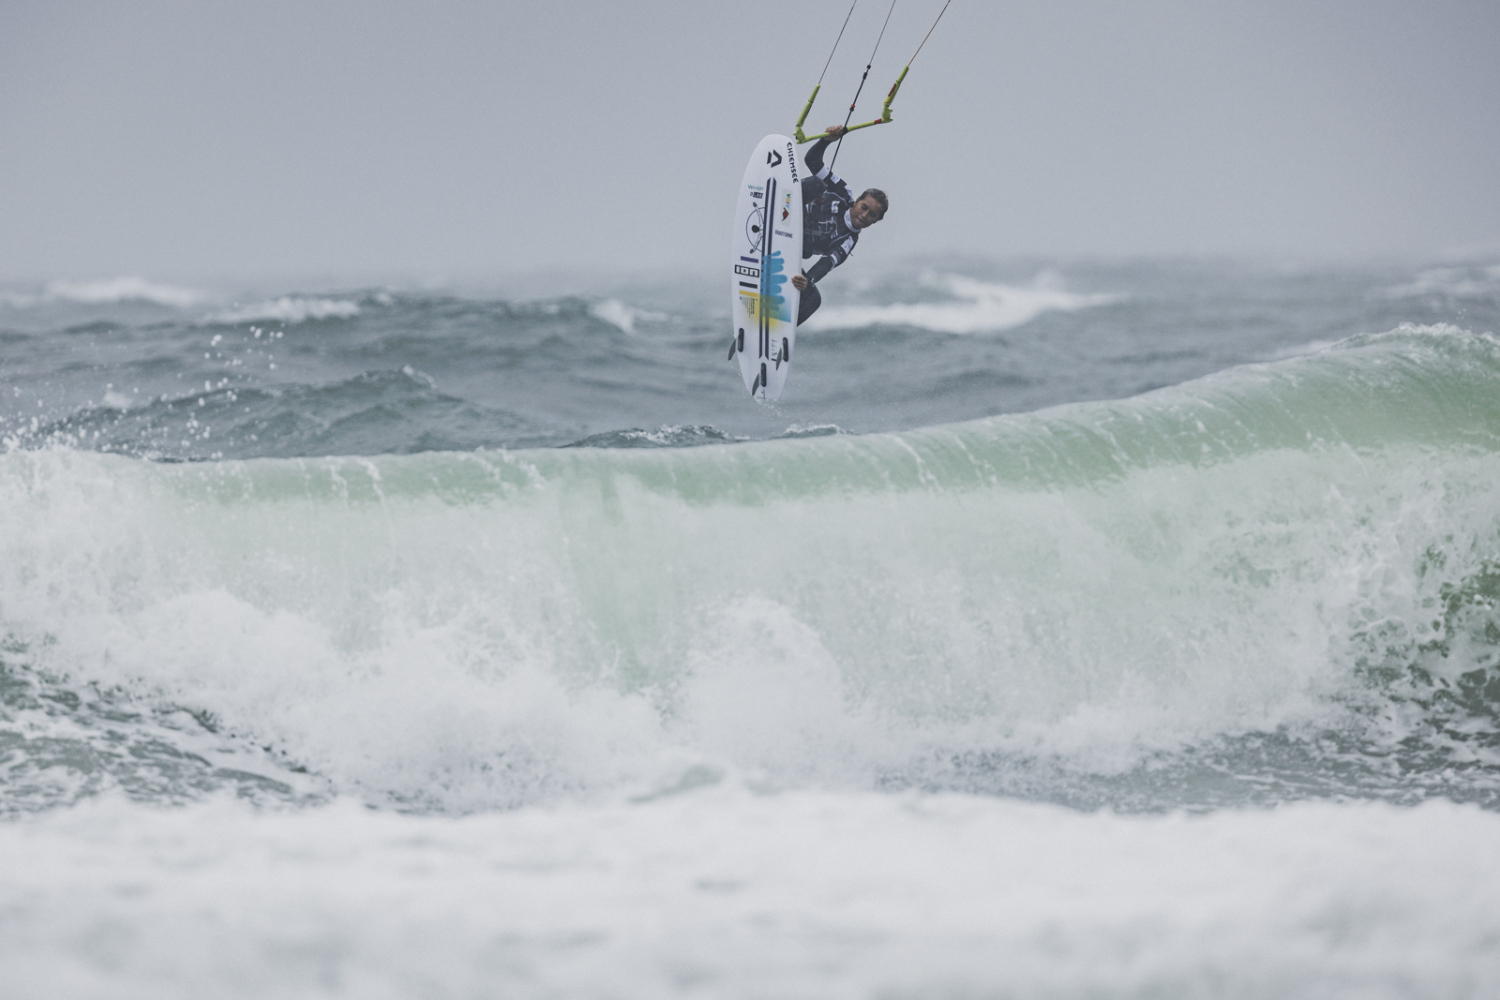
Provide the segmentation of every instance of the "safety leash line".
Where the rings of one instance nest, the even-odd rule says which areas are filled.
[[[933,32],[952,0],[946,0],[944,6],[927,34],[907,64],[907,69],[924,47],[926,42]],[[826,73],[826,65],[825,70]]]
[[[845,21],[842,26],[823,70],[814,91],[815,95],[818,87],[819,89],[834,56],[854,10],[859,0],[854,0],[846,16]]]

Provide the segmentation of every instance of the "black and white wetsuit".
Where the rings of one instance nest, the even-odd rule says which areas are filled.
[[[801,294],[798,321],[799,325],[821,306],[821,297],[815,283],[848,258],[858,241],[859,232],[853,225],[849,210],[855,199],[846,182],[833,173],[823,162],[823,155],[831,140],[823,139],[814,144],[803,158],[809,175],[802,178],[803,212],[803,256],[820,258],[805,272],[810,284]]]

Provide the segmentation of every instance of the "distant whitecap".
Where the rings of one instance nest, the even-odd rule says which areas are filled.
[[[88,304],[143,302],[178,308],[187,308],[203,300],[204,296],[196,291],[149,282],[138,277],[119,277],[110,279],[80,282],[53,281],[47,284],[39,299],[47,301],[67,301]]]
[[[218,313],[208,318],[210,322],[231,324],[252,321],[277,321],[287,323],[299,323],[309,320],[348,319],[359,315],[362,310],[358,302],[343,299],[310,298],[284,296],[276,299],[247,306],[236,306]]]
[[[928,272],[920,276],[921,287],[948,295],[948,300],[877,305],[852,305],[824,308],[806,323],[810,329],[858,328],[877,325],[918,327],[942,333],[969,334],[1007,330],[1024,324],[1048,311],[1069,312],[1117,301],[1119,296],[1107,294],[1082,294],[1067,291],[1056,272],[1043,272],[1028,286],[1005,285],[952,274]]]

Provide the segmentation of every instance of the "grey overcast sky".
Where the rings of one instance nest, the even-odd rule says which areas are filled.
[[[101,277],[222,278],[303,274],[473,277],[540,267],[623,270],[699,268],[722,253],[743,160],[763,133],[790,131],[848,8],[846,0],[552,2],[281,2],[7,0],[0,7],[0,281]],[[1327,257],[1422,254],[1500,247],[1500,3],[1495,0],[955,0],[896,100],[896,122],[849,139],[837,166],[856,185],[889,190],[892,212],[862,255],[874,259],[953,251],[993,256],[1234,254]],[[885,0],[861,0],[809,124],[840,121],[887,6]],[[899,0],[856,118],[870,118],[942,0]]]

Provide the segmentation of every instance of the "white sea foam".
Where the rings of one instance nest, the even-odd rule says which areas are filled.
[[[1435,268],[1422,271],[1413,281],[1390,288],[1386,293],[1389,298],[1416,298],[1437,295],[1465,298],[1500,296],[1500,264],[1486,267],[1472,266]]]
[[[1202,816],[1129,817],[951,795],[751,794],[729,783],[639,803],[536,809],[455,819],[372,813],[351,802],[292,813],[255,812],[229,801],[160,811],[107,801],[32,821],[0,825],[0,962],[12,1000],[306,996],[717,997],[1023,996],[1110,998],[1209,996],[1304,998],[1478,997],[1499,995],[1500,816],[1439,802],[1408,810],[1382,805],[1313,804]]]
[[[202,293],[188,289],[149,282],[138,277],[119,277],[111,279],[81,282],[55,281],[47,283],[39,293],[13,292],[0,293],[0,302],[16,308],[27,308],[51,302],[70,302],[88,305],[133,302],[140,302],[185,309],[203,301],[205,297]]]
[[[234,306],[208,317],[210,322],[232,324],[255,321],[281,322],[294,324],[310,320],[343,319],[351,318],[360,314],[362,308],[358,302],[344,299],[312,298],[293,296],[284,296],[279,298],[246,306]]]
[[[138,395],[132,395],[109,387],[105,392],[102,399],[102,404],[108,408],[120,410],[128,409],[142,402]]]
[[[626,304],[617,299],[606,299],[591,304],[589,310],[595,318],[615,326],[627,334],[635,333],[636,323],[640,321],[658,322],[668,318],[663,314],[639,309]]]
[[[920,279],[924,287],[950,295],[948,301],[824,307],[807,322],[810,329],[856,328],[877,325],[916,326],[942,333],[969,334],[1000,331],[1020,326],[1049,311],[1075,311],[1116,301],[1118,296],[1103,294],[1083,294],[1066,291],[1060,277],[1052,272],[1043,272],[1027,287],[986,282],[959,275],[925,272]]]

